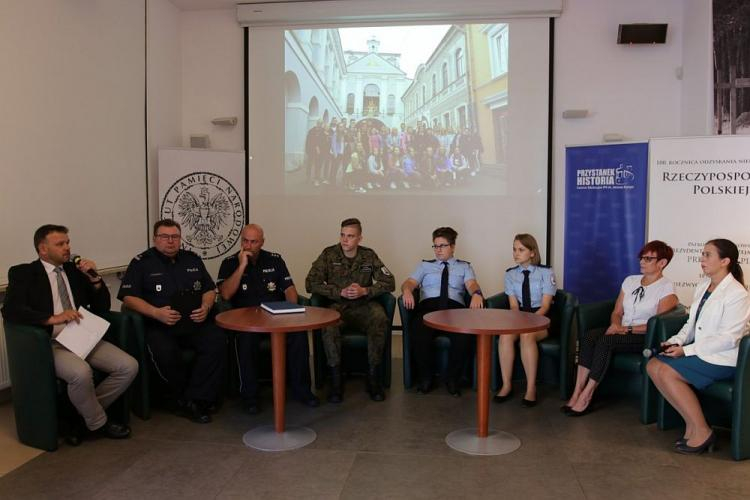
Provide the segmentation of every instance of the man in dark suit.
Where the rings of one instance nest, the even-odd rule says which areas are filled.
[[[34,244],[40,259],[30,263],[13,266],[9,271],[9,282],[1,315],[9,322],[46,327],[52,338],[52,349],[56,375],[66,381],[69,398],[83,419],[89,431],[116,439],[129,437],[130,429],[125,425],[107,420],[105,409],[125,391],[137,374],[138,364],[136,360],[115,346],[103,340],[98,343],[84,360],[54,340],[68,322],[80,320],[84,315],[77,310],[81,306],[94,313],[108,312],[110,305],[109,291],[96,271],[95,262],[83,259],[76,264],[70,262],[70,242],[66,226],[44,225],[34,233]],[[94,386],[92,367],[109,374],[100,384]],[[68,443],[78,445],[84,433],[78,431],[68,437]]]

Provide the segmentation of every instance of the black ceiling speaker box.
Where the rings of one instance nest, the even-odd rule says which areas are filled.
[[[651,44],[658,43],[662,44],[666,42],[667,24],[636,23],[636,24],[619,24],[617,44]]]

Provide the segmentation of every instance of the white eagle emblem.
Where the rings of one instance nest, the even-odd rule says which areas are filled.
[[[189,242],[202,246],[211,246],[223,240],[223,236],[220,231],[222,227],[227,224],[231,214],[231,204],[223,192],[218,192],[211,198],[208,187],[202,186],[197,197],[189,191],[184,191],[178,199],[176,213],[187,233],[186,238]]]

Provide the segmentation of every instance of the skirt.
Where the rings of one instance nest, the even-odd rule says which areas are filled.
[[[675,358],[659,355],[657,359],[673,368],[677,372],[691,385],[698,389],[703,389],[717,381],[729,379],[733,378],[737,367],[712,364],[702,360],[697,356],[686,356]]]

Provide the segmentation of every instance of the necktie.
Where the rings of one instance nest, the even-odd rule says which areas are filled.
[[[530,270],[523,270],[524,277],[522,287],[522,309],[527,310],[531,309],[530,281],[529,277],[530,273]]]
[[[441,276],[441,281],[439,303],[441,308],[447,307],[448,303],[448,291],[449,277],[448,262],[442,262],[443,268]]]
[[[57,284],[58,292],[61,302],[63,310],[68,310],[73,309],[72,301],[68,293],[66,285],[62,275],[63,270],[61,266],[54,268],[54,271],[57,275]]]

